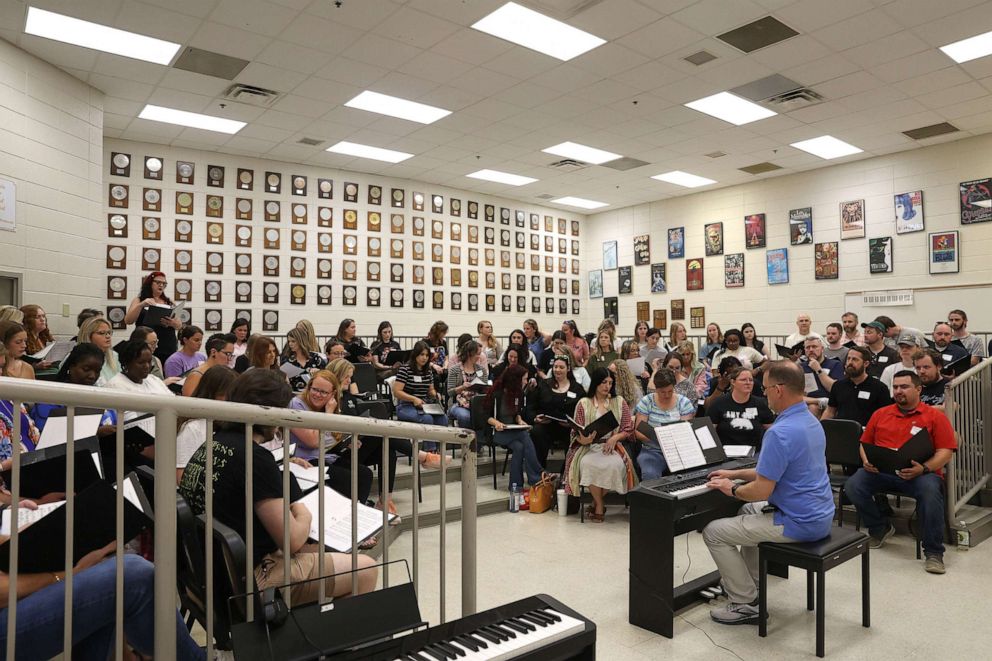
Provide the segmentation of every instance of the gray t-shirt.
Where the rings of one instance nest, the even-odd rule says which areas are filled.
[[[986,349],[981,339],[977,335],[969,334],[966,336],[961,338],[957,338],[973,357],[977,357],[982,358],[986,357]]]
[[[839,349],[833,349],[828,346],[824,345],[823,352],[825,357],[839,360],[842,364],[846,364],[846,358],[850,349],[842,345]]]

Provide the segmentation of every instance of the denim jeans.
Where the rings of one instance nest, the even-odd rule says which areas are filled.
[[[116,559],[111,558],[75,575],[73,581],[73,660],[107,661],[114,645],[115,591]],[[16,659],[47,659],[62,653],[63,647],[63,626],[64,583],[55,583],[17,601]],[[126,642],[144,656],[150,656],[154,651],[154,566],[139,556],[130,554],[124,556],[123,621]],[[176,657],[182,660],[204,660],[206,654],[192,639],[180,617],[176,612]],[[7,632],[7,608],[0,610],[0,649],[5,651]]]
[[[921,529],[921,540],[924,551],[931,554],[943,554],[945,549],[943,541],[945,524],[943,486],[941,478],[933,473],[922,475],[912,480],[905,480],[893,474],[871,473],[861,468],[845,483],[845,492],[858,511],[870,533],[874,535],[881,535],[889,526],[888,518],[881,514],[873,498],[876,493],[883,491],[902,493],[916,499]]]
[[[472,429],[471,417],[471,413],[468,408],[455,404],[449,409],[448,414],[449,418],[454,418],[457,426],[464,429]]]
[[[516,484],[522,488],[524,484],[523,471],[526,467],[528,478],[528,483],[533,485],[540,481],[542,473],[542,468],[537,456],[534,445],[527,430],[517,429],[519,430],[495,431],[493,437],[494,443],[511,451],[510,468],[510,484]]]
[[[637,459],[638,466],[640,467],[642,480],[646,480],[661,477],[667,468],[667,463],[660,449],[654,446],[642,444]]]
[[[434,425],[447,427],[449,422],[448,416],[442,415],[433,415],[419,412],[411,403],[403,401],[396,407],[396,416],[399,421],[418,423],[426,425]],[[426,451],[436,451],[438,445],[433,442],[424,442],[421,447]]]

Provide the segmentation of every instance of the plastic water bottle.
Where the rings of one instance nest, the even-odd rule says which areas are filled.
[[[521,491],[519,486],[514,482],[511,486],[509,498],[509,511],[514,513],[518,512],[521,498]]]

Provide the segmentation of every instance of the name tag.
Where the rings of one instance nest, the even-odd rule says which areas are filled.
[[[870,399],[871,395],[870,391],[859,391],[858,394],[858,398],[866,400]]]
[[[880,363],[887,363],[889,360],[888,356],[877,356],[876,360]]]
[[[566,391],[566,397],[570,399],[574,399],[577,397],[576,393],[572,391],[568,391],[567,393]]]
[[[745,409],[745,414],[748,416],[757,416],[758,412],[757,408],[755,407],[749,407]]]
[[[913,437],[923,429],[915,425],[913,425],[910,430],[910,433]]]
[[[422,377],[420,376],[413,376],[413,382],[418,383],[422,382]]]
[[[942,354],[942,358],[945,363],[947,363],[952,361],[952,355],[950,354]]]

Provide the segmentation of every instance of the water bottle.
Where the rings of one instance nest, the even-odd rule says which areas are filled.
[[[521,498],[521,491],[519,487],[515,482],[511,486],[509,498],[509,511],[514,513],[518,512]]]

